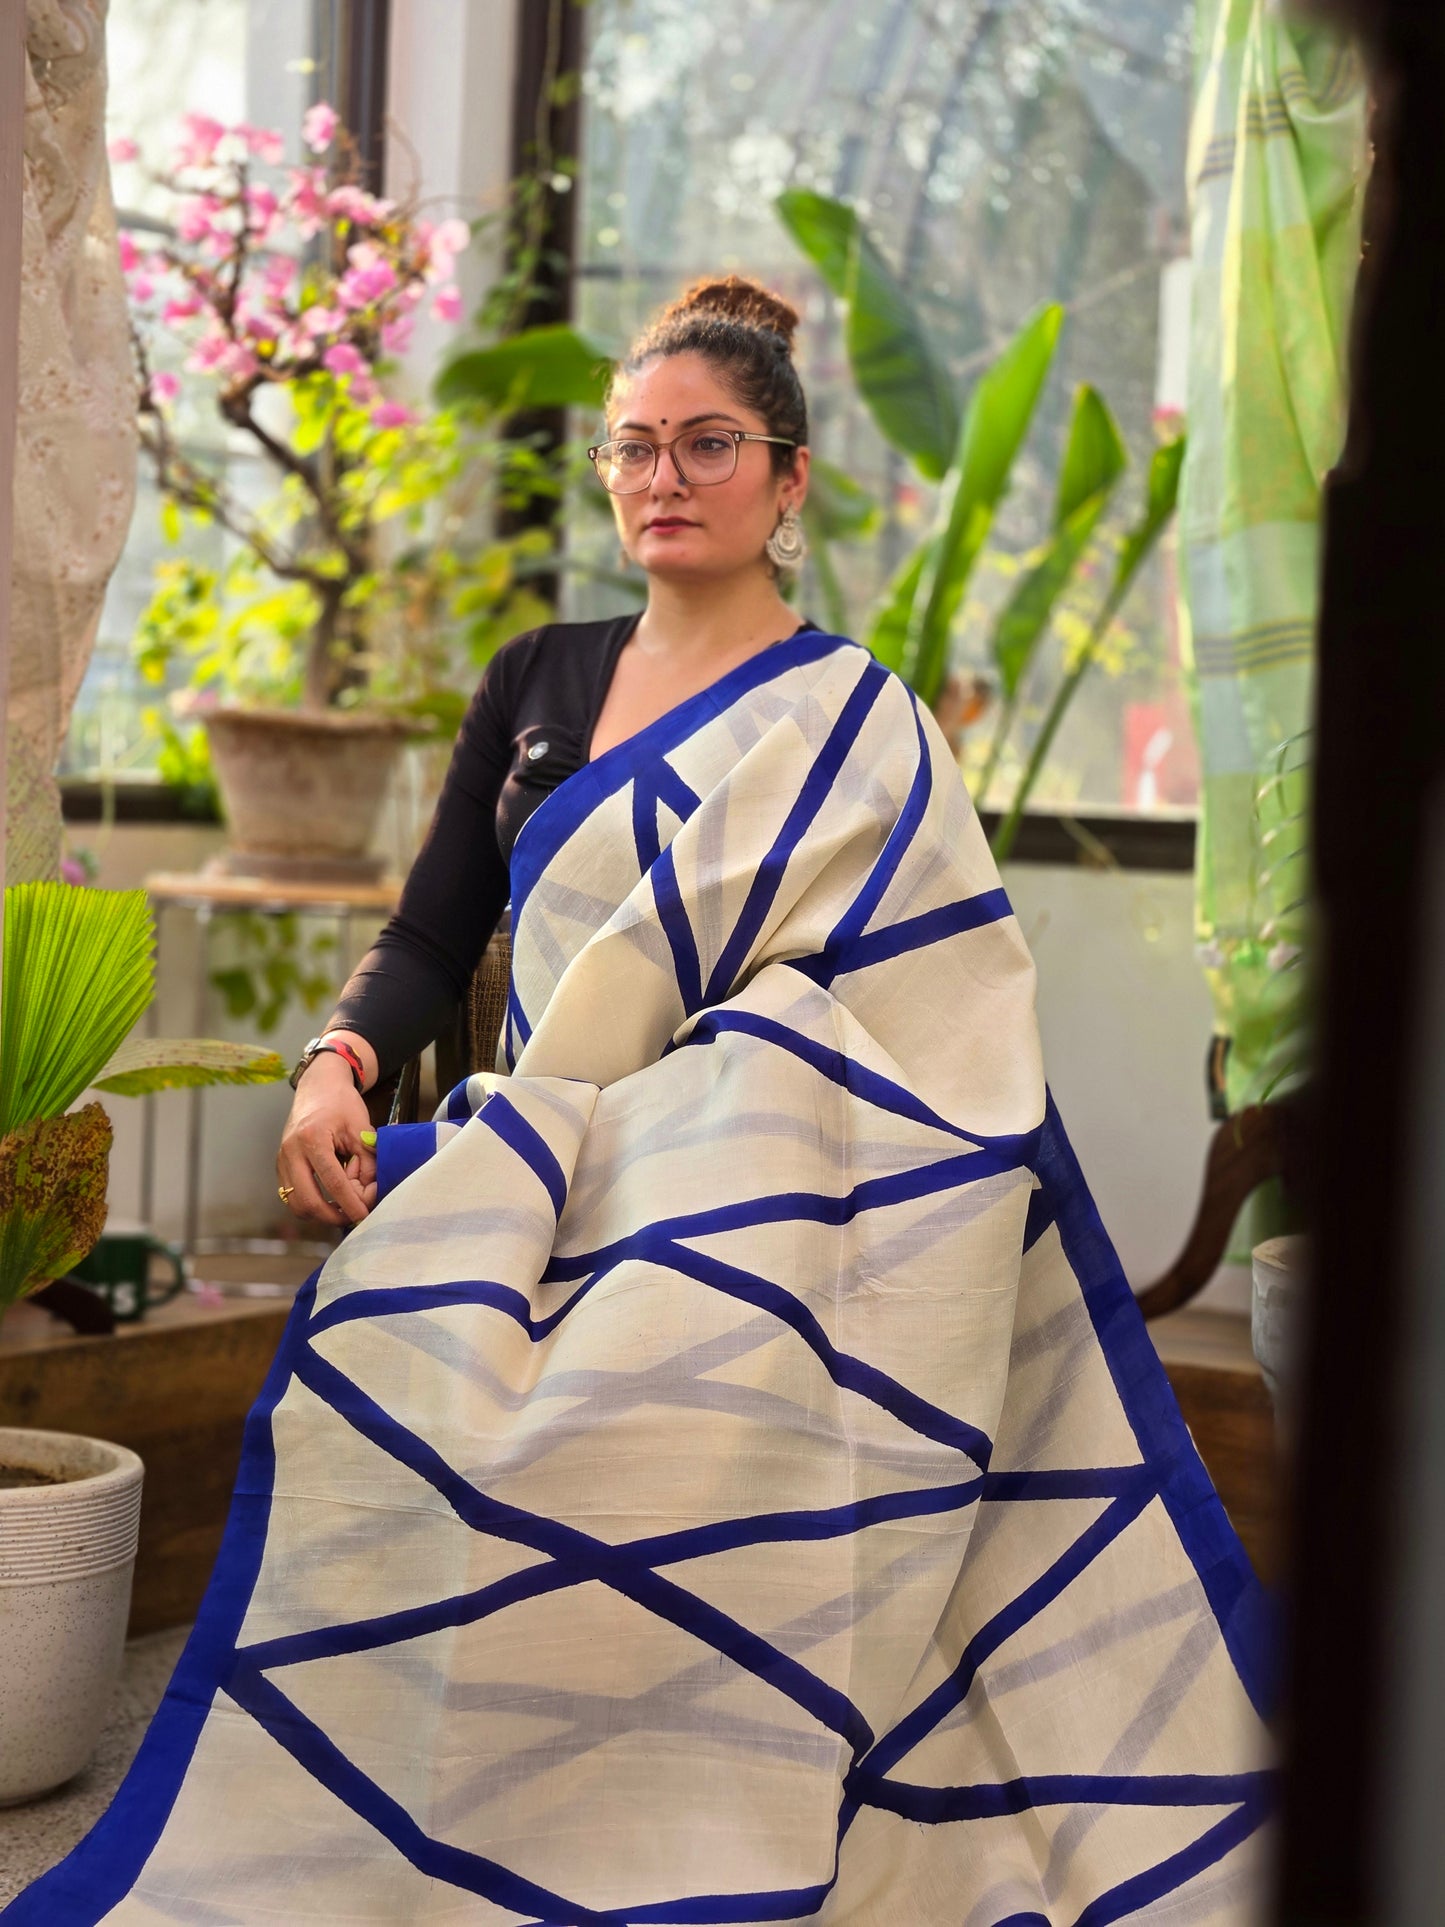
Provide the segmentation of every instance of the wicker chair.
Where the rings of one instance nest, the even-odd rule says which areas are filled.
[[[439,1063],[454,1083],[478,1070],[492,1070],[495,1066],[498,1044],[506,1012],[511,966],[510,916],[506,911],[487,946],[473,978],[453,1038],[437,1039]],[[420,1057],[412,1057],[395,1076],[381,1081],[365,1095],[373,1124],[418,1122],[419,1118]]]

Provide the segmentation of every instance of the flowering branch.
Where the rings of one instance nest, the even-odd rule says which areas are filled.
[[[319,102],[304,117],[303,140],[313,159],[285,168],[279,191],[261,172],[284,166],[281,135],[243,123],[228,127],[199,114],[189,115],[168,168],[153,177],[177,199],[173,240],[143,251],[123,232],[119,245],[135,318],[141,428],[163,493],[180,506],[209,513],[279,577],[310,585],[322,603],[305,668],[306,700],[331,703],[347,684],[346,644],[354,655],[360,641],[340,635],[349,597],[371,570],[377,493],[358,491],[352,478],[383,449],[402,460],[394,440],[422,427],[414,412],[382,392],[378,373],[389,357],[406,352],[420,305],[448,323],[462,318],[453,264],[472,237],[460,219],[433,224],[417,217],[414,206],[372,195],[360,183],[356,146],[329,105]],[[289,552],[256,517],[241,510],[215,476],[179,453],[170,422],[183,385],[175,371],[154,368],[150,340],[166,337],[183,351],[182,372],[209,384],[218,414],[303,491],[311,514]],[[289,424],[271,420],[272,395],[289,402]],[[133,141],[113,144],[112,158],[137,159]]]

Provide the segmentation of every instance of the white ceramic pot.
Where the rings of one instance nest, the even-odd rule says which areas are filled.
[[[143,1468],[136,1453],[111,1443],[64,1433],[0,1428],[0,1806],[32,1798],[68,1780],[88,1763],[110,1711],[123,1653],[137,1541]]]

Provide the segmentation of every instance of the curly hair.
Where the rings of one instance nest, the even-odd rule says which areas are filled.
[[[764,419],[768,433],[786,437],[802,447],[809,438],[806,400],[792,356],[792,340],[800,318],[796,308],[755,280],[732,273],[720,278],[707,276],[694,281],[637,336],[614,372],[603,406],[610,421],[616,390],[648,360],[692,351],[706,358],[731,396]],[[795,451],[775,444],[768,448],[776,474],[790,468]]]

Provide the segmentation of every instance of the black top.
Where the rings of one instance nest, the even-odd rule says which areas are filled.
[[[520,827],[550,791],[589,760],[591,736],[621,650],[641,619],[638,611],[603,622],[548,624],[510,639],[491,659],[465,714],[431,825],[404,884],[397,910],[348,979],[326,1028],[353,1030],[373,1046],[384,1078],[449,1027],[509,897],[509,858]]]

